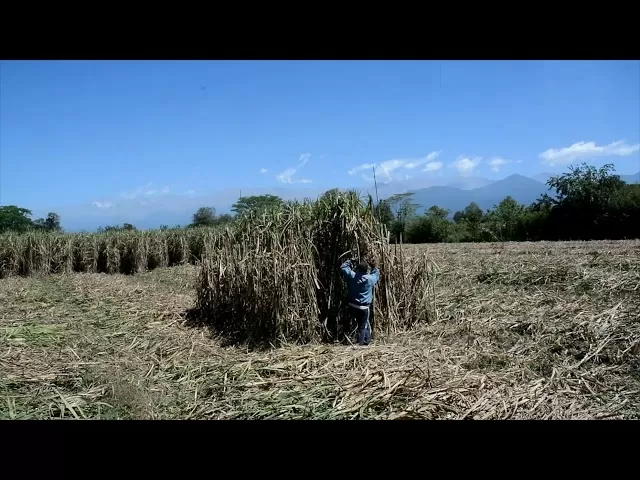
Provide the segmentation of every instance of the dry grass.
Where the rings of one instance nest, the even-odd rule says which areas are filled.
[[[409,332],[379,336],[369,348],[334,345],[293,346],[254,352],[240,347],[225,347],[205,328],[188,327],[183,315],[195,302],[196,267],[188,265],[135,275],[74,274],[10,278],[0,281],[0,418],[325,418],[424,418],[481,419],[640,418],[640,241],[515,244],[433,245],[406,247],[408,268],[413,255],[427,254],[440,268],[437,287],[438,318]]]

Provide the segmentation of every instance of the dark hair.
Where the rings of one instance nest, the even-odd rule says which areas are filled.
[[[358,272],[364,274],[366,274],[368,271],[369,266],[367,262],[363,261],[362,261],[357,265],[356,270]]]

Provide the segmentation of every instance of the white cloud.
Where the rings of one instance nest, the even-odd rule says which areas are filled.
[[[144,192],[149,190],[151,187],[151,183],[148,183],[147,185],[143,187],[139,187],[136,189],[132,191],[126,192],[121,193],[121,197],[128,199],[134,199],[144,194]]]
[[[566,164],[579,160],[584,160],[590,158],[618,156],[628,156],[640,151],[640,144],[632,145],[628,145],[623,141],[617,141],[603,146],[599,146],[594,142],[584,142],[579,142],[567,147],[556,149],[552,148],[547,150],[540,154],[543,163],[552,166]]]
[[[376,175],[378,175],[383,179],[392,180],[393,171],[405,165],[405,161],[400,159],[395,159],[391,160],[385,161],[378,165],[376,169]]]
[[[500,168],[509,163],[513,163],[510,161],[500,157],[496,157],[492,158],[487,162],[491,168],[492,171],[497,172],[501,169]]]
[[[368,163],[357,166],[348,171],[351,176],[359,172],[372,171],[375,166],[376,177],[380,178],[384,182],[389,182],[395,179],[400,179],[404,178],[402,174],[398,176],[394,172],[400,169],[406,169],[411,170],[427,163],[441,163],[439,162],[432,162],[440,155],[441,151],[433,152],[421,158],[395,159],[387,160],[380,163]],[[363,178],[368,181],[374,179],[368,175],[363,175]]]
[[[183,193],[187,196],[191,196],[195,194],[195,190],[191,189],[188,190]]]
[[[154,196],[160,194],[164,195],[168,194],[172,191],[169,186],[165,186],[158,190],[158,189],[153,188],[152,184],[148,183],[147,185],[138,188],[132,191],[126,192],[121,193],[121,197],[127,199],[135,199],[141,197],[149,197]]]
[[[438,152],[432,152],[428,154],[425,158],[426,163],[427,162],[431,162],[437,158],[441,153],[441,151],[436,151]]]
[[[293,178],[297,172],[299,170],[305,166],[311,156],[308,152],[304,154],[300,155],[299,162],[300,162],[297,166],[288,168],[275,177],[282,183],[292,184],[293,183],[310,183],[313,181],[309,179],[297,179]]]
[[[455,162],[450,165],[457,169],[460,175],[467,175],[473,172],[473,171],[479,164],[482,158],[478,157],[472,158],[461,156]]]
[[[373,170],[371,169],[377,165],[375,164],[362,164],[362,165],[355,167],[348,171],[349,175],[353,175],[358,172],[368,170]]]
[[[428,162],[423,170],[423,171],[428,172],[432,172],[437,171],[442,169],[444,165],[443,162],[436,161],[434,162]]]
[[[260,174],[264,174],[268,173],[268,170],[265,168],[261,168],[260,170]]]
[[[91,204],[98,208],[103,209],[111,208],[113,205],[113,203],[108,201],[106,202],[95,201]]]

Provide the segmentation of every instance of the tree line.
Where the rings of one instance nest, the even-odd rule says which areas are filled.
[[[626,184],[614,171],[613,165],[608,164],[599,169],[584,164],[570,168],[570,172],[548,179],[547,185],[554,194],[543,194],[531,205],[522,205],[509,196],[489,210],[484,211],[473,201],[464,209],[453,213],[436,205],[431,206],[421,215],[415,214],[420,205],[413,203],[413,193],[398,194],[378,203],[376,207],[378,218],[387,225],[393,239],[411,243],[454,242],[595,240],[640,238],[640,184]]]
[[[32,213],[29,209],[22,208],[12,205],[8,206],[0,206],[0,233],[9,232],[23,233],[29,231],[62,231],[60,220],[60,216],[53,212],[49,213],[46,218],[31,219]]]
[[[193,215],[192,222],[187,228],[201,227],[206,226],[211,227],[223,225],[230,223],[239,216],[253,212],[259,214],[269,208],[277,206],[285,203],[283,199],[277,196],[271,195],[261,195],[257,196],[248,196],[240,197],[233,205],[231,209],[234,215],[228,214],[217,215],[214,207],[201,207]]]
[[[247,196],[239,198],[232,206],[233,215],[227,214],[218,215],[214,207],[200,207],[192,216],[192,222],[185,226],[178,225],[171,227],[164,225],[160,226],[160,230],[205,227],[214,227],[224,225],[229,223],[239,216],[250,212],[259,213],[271,207],[286,203],[280,197],[272,195],[261,195],[257,196]],[[23,233],[30,231],[51,231],[62,232],[59,215],[52,212],[44,219],[33,220],[31,210],[11,205],[9,206],[0,206],[0,233],[10,232]],[[138,230],[133,224],[125,223],[121,225],[112,225],[102,226],[97,229],[98,232],[131,231]]]
[[[408,243],[565,240],[587,240],[640,238],[640,184],[626,184],[614,171],[614,166],[609,164],[599,169],[584,164],[570,168],[569,172],[549,179],[547,185],[554,195],[543,194],[532,205],[522,205],[510,196],[485,212],[473,201],[461,211],[451,212],[436,205],[429,206],[423,214],[416,213],[421,206],[414,202],[412,193],[397,194],[372,205],[379,220],[387,226],[392,240]],[[185,227],[177,226],[171,228],[215,227],[231,223],[237,217],[251,213],[259,214],[265,210],[286,203],[280,197],[272,195],[242,196],[232,206],[232,214],[218,215],[214,207],[201,207],[192,216],[192,223]],[[0,233],[7,231],[22,232],[33,230],[61,231],[59,215],[50,212],[45,219],[31,220],[31,211],[14,206],[0,207]],[[126,224],[100,227],[99,232],[136,230],[134,224]],[[335,195],[340,190],[332,188],[322,196]],[[167,230],[170,226],[162,225],[160,230]]]

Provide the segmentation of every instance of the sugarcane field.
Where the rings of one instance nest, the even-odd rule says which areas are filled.
[[[525,242],[406,245],[388,242],[388,234],[364,204],[351,194],[247,218],[224,230],[203,232],[154,247],[160,240],[135,232],[120,237],[102,233],[91,238],[56,235],[20,239],[3,237],[0,289],[0,418],[12,419],[626,419],[640,416],[640,241]],[[345,291],[338,271],[345,254],[376,259],[381,279],[375,286],[371,344],[363,347],[339,332],[340,319],[345,313]],[[199,259],[189,252],[189,243],[197,246]],[[120,262],[129,270],[121,273]]]
[[[239,420],[640,420],[640,60],[382,60],[192,59],[174,60],[0,60],[0,420],[109,420],[98,425],[124,425],[120,420],[225,420],[207,425],[236,427]]]

